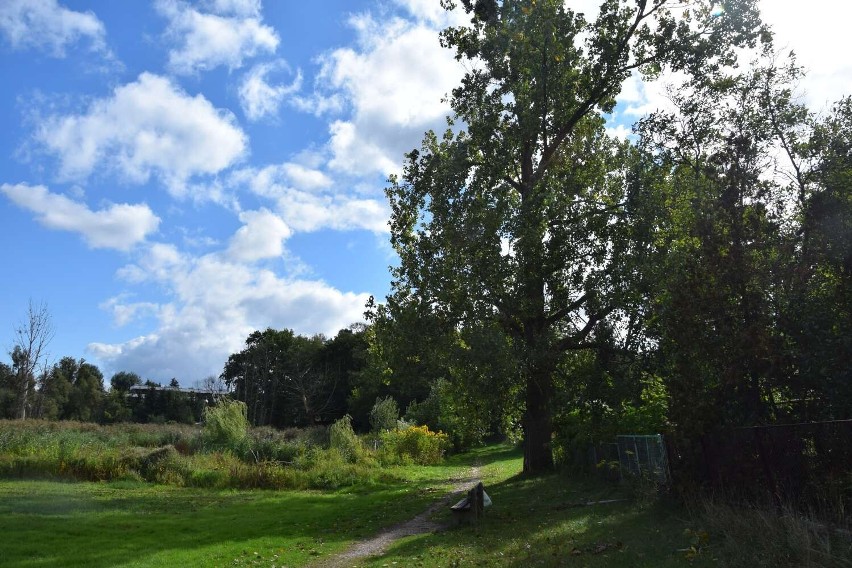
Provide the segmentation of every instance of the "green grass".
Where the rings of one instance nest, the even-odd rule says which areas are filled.
[[[640,505],[626,489],[590,480],[575,480],[559,474],[530,478],[517,476],[523,462],[518,451],[490,448],[473,454],[483,465],[481,472],[488,492],[494,503],[478,526],[462,526],[440,533],[410,537],[397,542],[381,557],[353,563],[358,566],[517,566],[638,567],[715,566],[712,547],[708,545],[690,560],[685,550],[691,546],[691,538],[685,531],[691,529],[697,530],[678,507],[663,503]],[[628,499],[621,502],[588,506],[583,503],[612,499]],[[449,511],[444,511],[440,518],[451,522]]]
[[[327,556],[378,532],[381,528],[412,517],[449,491],[454,479],[466,477],[473,456],[456,456],[437,466],[400,466],[375,470],[383,475],[355,477],[356,484],[336,491],[264,491],[204,489],[126,481],[92,483],[34,480],[0,480],[0,565],[13,567],[64,566],[213,566],[235,565],[298,566]],[[61,435],[78,436],[75,429]]]
[[[308,491],[269,491],[209,490],[125,482],[97,483],[67,483],[47,481],[0,481],[0,562],[4,567],[77,566],[97,567],[116,566],[167,566],[300,565],[341,550],[353,541],[371,536],[381,528],[419,514],[436,496],[447,491],[446,478],[463,475],[466,468],[460,461],[454,465],[402,469],[399,474],[413,473],[409,482],[328,492]]]
[[[379,567],[408,566],[467,566],[680,567],[735,566],[728,535],[689,516],[679,507],[665,502],[641,503],[629,489],[591,480],[573,479],[560,474],[528,478],[520,477],[520,452],[504,446],[492,446],[451,458],[437,466],[403,466],[387,469],[389,481],[328,491],[215,490],[131,482],[76,483],[49,481],[0,481],[0,564],[5,567],[84,566],[88,567],[217,566],[317,566],[356,541],[373,536],[384,527],[415,516],[470,474],[470,465],[477,465],[494,504],[478,525],[457,527],[440,533],[410,537],[393,543],[384,556],[354,561],[347,565]],[[619,502],[590,505],[586,502],[625,498]],[[438,513],[438,520],[451,521],[448,509]],[[705,529],[710,529],[709,540],[696,538]],[[696,543],[694,554],[687,550]]]

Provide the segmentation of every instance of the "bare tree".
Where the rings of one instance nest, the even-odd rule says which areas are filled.
[[[195,382],[195,388],[206,392],[206,404],[218,403],[226,396],[230,394],[230,390],[222,375],[210,375]]]
[[[54,335],[54,329],[49,311],[45,302],[35,305],[31,299],[28,305],[27,317],[15,330],[16,343],[11,353],[17,391],[17,418],[26,419],[30,394],[35,388],[36,369],[44,362],[47,356],[46,349]]]

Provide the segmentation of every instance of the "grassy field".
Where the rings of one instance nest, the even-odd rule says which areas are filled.
[[[123,482],[99,483],[0,480],[0,565],[7,567],[72,566],[222,566],[229,565],[298,566],[340,550],[353,541],[375,534],[381,527],[412,517],[449,489],[445,480],[466,474],[462,463],[443,466],[401,468],[401,476],[411,469],[410,482],[326,492],[310,491],[212,490]]]
[[[703,542],[693,552],[688,550],[701,532],[678,507],[664,502],[638,503],[633,490],[590,480],[574,480],[559,474],[526,479],[518,475],[523,462],[518,451],[490,448],[474,454],[474,459],[482,464],[481,471],[487,490],[494,503],[477,526],[462,526],[438,533],[411,537],[398,541],[383,556],[352,564],[358,566],[524,566],[633,567],[717,566],[711,547]],[[446,510],[441,516],[450,523],[450,513]],[[587,505],[601,500],[614,502]]]
[[[478,527],[465,526],[436,534],[412,537],[396,542],[384,557],[357,561],[353,565],[380,566],[453,566],[460,565],[529,566],[713,566],[711,553],[701,553],[690,561],[682,550],[690,546],[690,536],[683,531],[694,527],[674,509],[660,505],[641,507],[633,500],[587,506],[586,502],[629,497],[620,489],[604,484],[572,481],[559,475],[530,479],[519,478],[520,455],[512,449],[497,446],[457,456],[440,466],[396,467],[392,473],[405,481],[334,491],[257,491],[183,488],[132,482],[76,483],[41,481],[0,481],[0,564],[12,567],[67,566],[295,566],[317,564],[357,540],[371,536],[384,527],[413,516],[446,493],[453,484],[470,473],[469,466],[477,464],[495,504]],[[438,513],[449,521],[449,512]]]
[[[655,567],[852,566],[849,541],[818,535],[799,520],[770,513],[720,507],[691,516],[665,499],[650,498],[641,489],[555,474],[531,478],[519,476],[522,464],[520,452],[507,446],[491,446],[449,458],[440,465],[373,466],[359,483],[336,489],[316,490],[233,489],[178,486],[130,479],[94,482],[18,479],[0,479],[0,566],[9,567],[306,566],[321,566],[355,542],[370,538],[386,527],[414,517],[472,475],[474,465],[494,503],[479,524],[399,539],[382,556],[346,562],[347,566],[393,567],[498,566]],[[449,510],[443,507],[436,520],[451,523]]]

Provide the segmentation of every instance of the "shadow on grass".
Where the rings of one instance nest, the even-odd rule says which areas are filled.
[[[562,474],[532,477],[516,476],[486,488],[494,503],[478,526],[463,526],[439,533],[414,537],[399,542],[382,557],[363,561],[365,566],[398,564],[409,566],[444,566],[470,563],[474,565],[522,567],[534,566],[651,567],[712,565],[710,556],[687,562],[683,549],[690,545],[683,531],[689,524],[673,506],[663,503],[641,507],[632,500],[590,505],[585,503],[631,497],[623,489],[597,480],[568,478]],[[450,522],[449,512],[444,512],[441,519]]]
[[[475,465],[486,467],[497,462],[505,462],[520,457],[521,453],[520,449],[514,446],[506,444],[495,445],[475,448],[463,454],[452,456],[448,459],[448,463],[458,465],[462,464]]]

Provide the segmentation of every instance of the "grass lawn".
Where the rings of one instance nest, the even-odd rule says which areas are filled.
[[[5,567],[106,566],[220,566],[229,565],[298,566],[343,549],[353,541],[373,535],[380,528],[419,514],[428,504],[449,490],[447,480],[465,476],[468,470],[464,459],[456,459],[443,466],[398,468],[398,473],[410,481],[380,486],[353,488],[332,492],[306,491],[255,491],[195,489],[122,482],[92,483],[0,480],[0,565]]]
[[[591,480],[576,480],[557,474],[528,479],[516,475],[523,465],[519,452],[506,450],[499,452],[485,451],[481,457],[486,488],[494,503],[478,526],[462,526],[440,533],[416,536],[397,541],[384,556],[352,564],[356,566],[517,566],[638,567],[715,566],[712,543],[690,559],[683,550],[689,548],[693,537],[685,531],[698,531],[679,507],[661,502],[641,506],[625,489]],[[612,503],[586,506],[589,501],[628,499]],[[449,512],[443,512],[446,522],[451,521]]]
[[[480,473],[495,503],[478,527],[463,527],[432,535],[422,535],[400,540],[382,558],[357,561],[353,565],[380,566],[452,566],[456,565],[531,566],[712,566],[710,554],[702,554],[690,563],[679,550],[690,545],[683,529],[692,528],[674,509],[661,506],[638,507],[633,501],[581,507],[580,502],[625,497],[617,487],[591,482],[577,482],[559,474],[527,480],[516,476],[521,467],[520,454],[504,447],[492,447],[455,457],[442,466],[397,468],[396,472],[407,481],[331,492],[303,491],[221,491],[170,487],[136,483],[74,483],[0,480],[0,565],[8,567],[69,566],[296,566],[321,561],[354,541],[371,536],[385,526],[414,516],[447,492],[454,479],[467,477],[470,463],[481,464]]]

